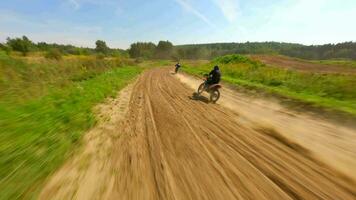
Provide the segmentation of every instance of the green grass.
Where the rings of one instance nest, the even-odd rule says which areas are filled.
[[[2,95],[0,98],[0,199],[35,199],[45,178],[61,165],[79,143],[80,139],[84,132],[94,125],[96,121],[92,108],[109,96],[113,96],[143,70],[144,68],[123,66],[117,67],[114,62],[109,66],[103,66],[109,63],[90,63],[86,61],[79,61],[69,67],[67,61],[57,62],[49,62],[37,64],[30,64],[0,55],[0,86]],[[26,90],[32,91],[28,94]],[[37,88],[41,92],[36,92]]]
[[[0,55],[0,100],[2,100],[6,97],[12,101],[25,101],[45,95],[53,88],[57,88],[59,87],[63,88],[75,82],[86,80],[113,68],[129,64],[134,64],[121,59],[99,60],[94,57],[86,57],[82,58],[80,57],[72,59],[64,59],[60,61],[43,59],[37,60],[32,60],[31,58],[27,58],[32,63],[29,63],[19,59],[14,59],[5,55]]]
[[[356,60],[345,59],[341,59],[317,60],[308,60],[294,57],[290,57],[282,55],[273,55],[275,56],[283,58],[289,60],[294,60],[296,61],[310,63],[315,64],[319,64],[330,65],[342,67],[347,67],[351,68],[356,67]]]
[[[315,61],[309,61],[313,63],[317,63],[329,65],[338,65],[344,67],[356,67],[356,61],[348,60],[319,60]]]
[[[304,73],[290,70],[268,67],[258,62],[252,61],[245,57],[233,55],[215,59],[212,63],[196,66],[184,66],[183,70],[188,73],[196,75],[201,75],[210,71],[213,65],[218,64],[220,65],[223,76],[223,80],[232,84],[254,89],[260,89],[267,92],[276,94],[293,99],[311,104],[316,106],[344,112],[354,115],[356,115],[356,75],[341,75]]]

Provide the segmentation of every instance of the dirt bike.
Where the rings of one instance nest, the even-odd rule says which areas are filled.
[[[205,91],[209,93],[210,95],[210,102],[216,103],[219,99],[220,97],[220,93],[219,89],[223,87],[219,84],[208,85],[207,82],[209,78],[209,77],[206,73],[204,76],[204,81],[199,87],[197,92],[199,96],[200,95]]]

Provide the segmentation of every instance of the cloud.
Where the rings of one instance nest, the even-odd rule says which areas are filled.
[[[342,4],[335,0],[315,0],[311,1],[307,0],[294,0],[277,4],[270,9],[265,11],[262,10],[258,13],[262,14],[269,15],[266,22],[261,25],[253,32],[249,29],[249,34],[250,40],[268,40],[300,43],[307,44],[315,44],[336,43],[346,41],[354,41],[356,30],[355,26],[350,26],[356,17],[355,6],[355,0],[344,0]]]
[[[207,24],[212,27],[216,27],[215,26],[207,17],[197,10],[189,3],[188,4],[187,0],[175,0],[183,9],[191,13],[203,21]]]
[[[72,5],[75,10],[78,10],[80,7],[80,5],[78,1],[76,0],[68,0],[68,2]]]
[[[89,4],[99,6],[116,7],[116,10],[120,10],[121,14],[122,12],[122,11],[120,7],[119,8],[120,0],[67,0],[67,4],[68,3],[75,9],[73,10],[78,10],[81,6],[85,4]]]
[[[213,0],[213,1],[219,8],[222,12],[225,17],[228,21],[233,22],[237,19],[239,7],[238,0]]]

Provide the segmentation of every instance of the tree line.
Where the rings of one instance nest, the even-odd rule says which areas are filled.
[[[109,48],[106,43],[106,42],[101,40],[97,40],[95,44],[96,46],[95,48],[79,47],[72,45],[67,45],[52,43],[52,44],[44,42],[40,42],[36,43],[32,42],[28,37],[24,36],[18,38],[10,38],[8,37],[5,43],[0,43],[0,49],[8,53],[13,51],[20,52],[23,56],[27,56],[31,52],[40,52],[38,51],[47,52],[51,52],[55,51],[63,55],[92,55],[97,54],[95,55],[112,56],[118,56],[127,55],[126,51],[121,49]]]
[[[196,59],[210,59],[215,57],[220,56],[231,54],[278,54],[293,57],[312,60],[335,59],[349,59],[356,60],[356,42],[348,42],[336,44],[314,45],[309,46],[298,44],[290,43],[268,42],[247,42],[245,43],[222,43],[208,44],[186,45],[174,46],[177,52],[179,57],[183,58]]]
[[[128,51],[131,58],[162,58],[166,59],[170,58],[175,59],[212,59],[221,56],[232,54],[276,54],[312,60],[337,59],[349,59],[356,60],[356,42],[348,42],[336,44],[314,45],[309,46],[291,43],[269,42],[257,42],[235,43],[218,43],[206,44],[184,45],[180,45],[174,46],[170,41],[161,41],[156,45],[150,42],[138,42],[131,45]]]
[[[146,58],[153,59],[151,58],[164,59],[170,59],[174,58],[174,47],[172,43],[168,41],[161,41],[156,45],[151,42],[139,42],[131,44],[130,49],[129,47],[128,52],[131,58]]]
[[[225,43],[200,44],[186,45],[174,45],[169,41],[160,41],[156,44],[149,42],[138,42],[131,44],[130,48],[126,50],[111,48],[108,47],[105,41],[101,40],[96,41],[95,48],[78,47],[71,45],[51,44],[43,42],[35,43],[25,36],[21,38],[7,38],[6,42],[0,45],[0,49],[7,52],[16,51],[20,52],[25,56],[30,52],[42,51],[49,52],[55,52],[66,55],[89,55],[114,56],[130,56],[131,58],[156,59],[211,59],[220,56],[231,54],[277,54],[306,59],[316,60],[327,59],[351,59],[356,60],[356,42],[348,42],[336,44],[314,45],[309,46],[291,43],[269,42]]]

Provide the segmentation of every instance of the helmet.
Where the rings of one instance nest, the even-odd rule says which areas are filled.
[[[217,66],[214,66],[214,70],[219,70],[219,66],[215,65]]]

